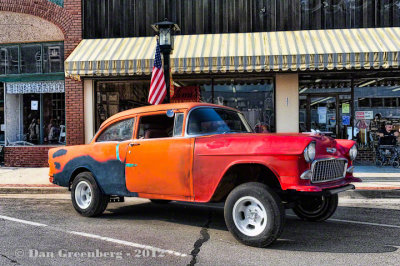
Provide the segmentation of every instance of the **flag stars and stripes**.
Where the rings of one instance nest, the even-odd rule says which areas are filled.
[[[150,88],[148,100],[149,103],[155,105],[162,103],[165,97],[167,92],[166,90],[166,86],[162,64],[161,57],[159,42],[157,39],[157,44],[156,48],[154,64],[152,72]]]

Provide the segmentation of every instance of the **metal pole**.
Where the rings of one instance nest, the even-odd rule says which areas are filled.
[[[167,93],[165,98],[164,103],[170,103],[170,50],[165,50],[161,53],[163,53],[164,65],[164,75],[166,86]]]
[[[214,98],[214,78],[212,78],[211,81],[211,90],[212,96],[211,94],[212,98],[212,103],[214,104],[215,103]]]
[[[352,135],[352,139],[354,139],[354,129],[355,125],[354,121],[355,117],[355,103],[354,86],[354,80],[352,76],[351,81],[351,113],[351,117]]]

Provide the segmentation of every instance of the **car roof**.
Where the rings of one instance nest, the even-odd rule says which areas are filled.
[[[184,103],[174,103],[154,105],[145,106],[131,109],[124,111],[123,111],[112,116],[102,123],[100,127],[101,128],[115,120],[118,120],[123,117],[126,117],[138,114],[150,112],[164,111],[171,109],[191,109],[195,107],[216,107],[229,109],[237,111],[236,109],[230,107],[219,105],[206,103],[192,102],[186,102]]]

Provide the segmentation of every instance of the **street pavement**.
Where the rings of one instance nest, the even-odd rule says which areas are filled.
[[[223,217],[222,205],[199,205],[176,202],[163,205],[158,205],[144,199],[129,198],[125,203],[111,203],[103,216],[96,218],[86,218],[79,215],[74,211],[68,194],[1,194],[0,199],[0,265],[73,265],[80,264],[91,265],[108,264],[131,265],[276,265],[398,265],[400,258],[400,199],[340,199],[340,205],[334,216],[326,222],[315,223],[298,220],[291,211],[287,211],[286,225],[283,233],[277,242],[268,248],[256,248],[245,246],[237,242],[227,230]]]

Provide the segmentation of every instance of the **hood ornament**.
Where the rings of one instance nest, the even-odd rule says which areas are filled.
[[[332,154],[336,152],[336,148],[328,148],[325,150],[329,153],[333,153]]]

